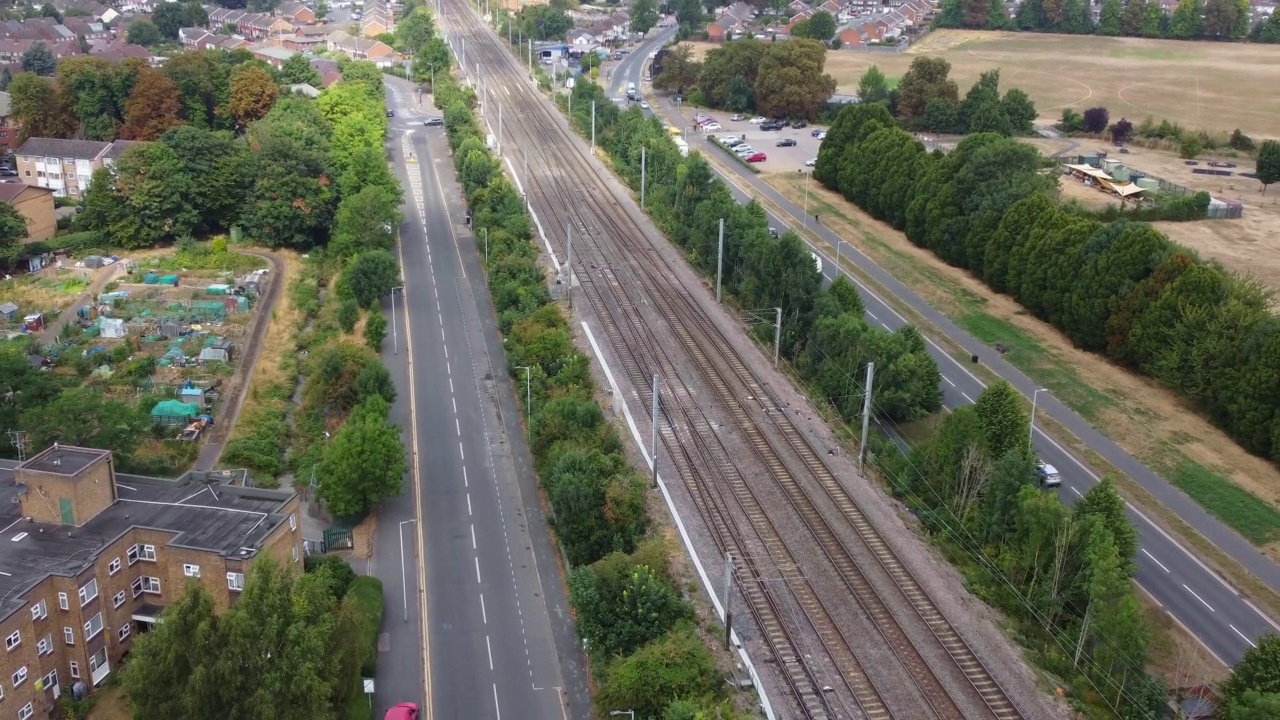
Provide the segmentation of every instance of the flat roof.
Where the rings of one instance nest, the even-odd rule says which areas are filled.
[[[19,468],[46,473],[73,476],[79,473],[91,464],[110,453],[107,451],[56,444],[20,464]]]
[[[49,575],[76,576],[92,564],[104,548],[135,527],[173,533],[166,546],[189,548],[246,559],[254,556],[267,536],[287,518],[282,511],[295,494],[290,490],[270,490],[222,484],[220,476],[189,473],[176,480],[117,474],[118,500],[80,527],[28,521],[20,515],[13,462],[3,462],[0,466],[0,620],[26,605],[25,593]]]

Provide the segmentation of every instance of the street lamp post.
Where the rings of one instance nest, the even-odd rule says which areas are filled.
[[[392,288],[391,293],[392,320],[393,328],[393,354],[398,355],[398,333],[396,319],[395,299],[397,291],[404,292],[404,286],[399,286]]]
[[[1034,434],[1035,422],[1035,415],[1037,407],[1038,394],[1042,392],[1049,392],[1048,389],[1041,388],[1034,391],[1033,396],[1033,403],[1030,416],[1028,444],[1028,448],[1030,451]]]
[[[489,240],[488,229],[487,227],[483,229],[485,245],[485,267],[486,271],[488,270],[489,260]]]
[[[400,556],[400,562],[402,578],[402,586],[404,610],[404,621],[408,623],[407,598],[407,577],[405,567],[403,536],[403,529],[406,524],[416,522],[416,517],[411,519],[399,522]]]
[[[517,366],[513,369],[520,370],[524,370],[526,374],[526,424],[530,426],[531,420],[531,368],[528,366]],[[531,436],[531,426],[527,429],[527,433]]]

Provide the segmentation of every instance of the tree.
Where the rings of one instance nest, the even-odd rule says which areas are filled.
[[[171,80],[159,70],[146,67],[139,69],[137,80],[126,106],[126,120],[120,131],[120,137],[127,140],[153,141],[171,128],[183,123],[180,118],[181,102],[177,88]]]
[[[902,78],[896,90],[896,111],[902,119],[909,120],[923,116],[931,99],[942,99],[955,103],[959,102],[958,87],[954,81],[949,79],[950,63],[941,57],[917,57],[912,62],[908,70]]]
[[[1240,9],[1237,0],[1206,0],[1204,5],[1203,30],[1204,37],[1221,40],[1227,39],[1237,32],[1237,17]]]
[[[1263,142],[1258,151],[1256,166],[1256,174],[1265,194],[1267,186],[1280,180],[1280,141],[1270,140]]]
[[[653,82],[655,89],[684,93],[698,84],[701,72],[701,63],[693,60],[692,49],[688,44],[679,44],[664,56],[661,70]]]
[[[231,68],[229,56],[208,51],[189,51],[175,54],[165,62],[162,70],[177,86],[183,109],[182,116],[188,123],[201,128],[232,128],[233,119],[219,112],[228,100]]]
[[[1185,159],[1191,159],[1196,157],[1203,151],[1204,147],[1203,142],[1199,135],[1189,135],[1183,138],[1179,145],[1180,156]]]
[[[206,130],[187,125],[181,125],[166,132],[159,140],[175,152],[182,175],[186,178],[187,200],[200,219],[198,230],[208,233],[228,230],[237,220],[249,188],[254,180],[251,170],[252,157],[246,143],[238,142],[229,132]]]
[[[391,289],[399,284],[399,266],[394,256],[387,250],[376,249],[362,252],[349,267],[344,275],[344,281],[362,308],[372,308],[379,305],[384,297],[390,293]]]
[[[749,37],[732,42],[723,44],[708,51],[702,63],[697,85],[712,106],[747,110],[755,106],[754,88],[758,81],[760,65],[766,49],[766,45]]]
[[[1121,34],[1125,36],[1135,37],[1140,35],[1146,11],[1145,0],[1130,0],[1125,5],[1122,17],[1121,26],[1122,30]]]
[[[1267,635],[1258,639],[1255,647],[1249,648],[1233,669],[1231,676],[1221,684],[1219,689],[1223,706],[1228,707],[1243,702],[1250,691],[1266,694],[1280,694],[1280,635]]]
[[[1090,518],[1104,526],[1112,538],[1120,563],[1120,568],[1131,578],[1134,567],[1134,558],[1138,550],[1138,533],[1125,514],[1126,502],[1116,489],[1112,478],[1108,476],[1088,490],[1072,508],[1073,517],[1079,520]]]
[[[631,0],[630,13],[630,28],[632,32],[638,33],[643,36],[657,24],[659,17],[657,0]]]
[[[569,582],[571,602],[578,614],[579,630],[593,656],[608,658],[627,655],[643,645],[665,634],[680,620],[689,616],[689,609],[672,587],[648,567],[627,554],[615,552],[591,565],[578,568],[571,574]]]
[[[128,43],[148,47],[152,47],[165,41],[164,36],[154,23],[145,19],[140,19],[130,24],[126,37]]]
[[[388,422],[390,405],[378,395],[365,400],[353,410],[346,422],[326,447],[318,471],[320,482],[318,493],[329,511],[337,517],[348,518],[360,517],[379,501],[399,493],[406,468],[405,449],[398,428]]]
[[[1108,127],[1109,121],[1109,113],[1106,107],[1095,107],[1086,109],[1083,115],[1082,129],[1087,133],[1094,134],[1102,133]]]
[[[15,76],[9,88],[11,116],[20,127],[18,139],[20,143],[31,137],[67,138],[75,134],[75,119],[71,109],[67,107],[49,79],[24,71]]]
[[[1018,88],[1012,88],[1006,92],[999,104],[999,111],[1004,117],[1010,132],[1015,135],[1030,135],[1034,130],[1034,120],[1038,117],[1038,113],[1029,96],[1022,90]]]
[[[20,61],[20,67],[23,72],[29,72],[42,76],[53,76],[57,66],[57,60],[53,53],[44,41],[36,41],[27,51],[22,54]]]
[[[1203,21],[1204,7],[1200,0],[1180,0],[1170,16],[1169,27],[1169,37],[1177,39],[1193,39],[1201,36],[1204,31]]]
[[[423,5],[415,8],[410,12],[395,25],[395,45],[398,50],[415,52],[435,36],[435,24],[429,10]]]
[[[1248,690],[1240,698],[1225,705],[1225,720],[1269,720],[1280,716],[1280,693],[1262,693],[1252,690]]]
[[[274,104],[279,94],[279,87],[268,73],[256,65],[239,65],[232,71],[226,111],[241,128],[266,116]]]
[[[637,718],[659,718],[667,703],[676,698],[693,698],[713,696],[721,682],[714,661],[702,640],[691,627],[671,632],[650,643],[631,655],[618,661],[609,667],[596,695],[596,705],[605,715],[610,708],[634,709]]]
[[[29,233],[25,218],[10,203],[0,203],[0,266],[6,266],[16,260],[21,241],[27,237]]]
[[[278,73],[280,83],[284,85],[303,84],[308,84],[318,88],[321,84],[321,78],[319,72],[310,64],[310,60],[305,54],[297,53],[284,62]]]
[[[140,717],[159,717],[214,718],[225,707],[219,680],[212,672],[223,650],[221,622],[216,613],[213,599],[201,583],[193,582],[165,608],[165,622],[156,624],[151,632],[139,636],[134,642],[130,661],[120,671],[121,684],[133,710]]]
[[[769,44],[763,55],[755,88],[757,110],[765,115],[813,119],[817,116],[836,88],[836,80],[823,72],[826,49],[819,41],[804,39],[793,39]]]
[[[79,387],[65,391],[51,402],[39,407],[33,407],[21,416],[21,427],[28,432],[29,451],[33,453],[57,443],[82,447],[109,448],[121,456],[129,457],[151,425],[149,417],[136,406],[120,400],[107,399],[96,389],[89,387]]]
[[[1110,128],[1112,140],[1117,145],[1125,143],[1130,137],[1133,131],[1133,125],[1127,118],[1123,118]]]
[[[1028,447],[1030,429],[1028,419],[1022,408],[1022,398],[1007,381],[999,381],[990,385],[979,397],[974,406],[982,427],[983,443],[991,458],[999,459],[1011,451],[1022,452]]]
[[[363,334],[365,340],[368,347],[376,352],[381,352],[382,343],[385,339],[387,327],[387,321],[380,308],[374,308],[370,313],[367,319]]]
[[[175,42],[179,36],[179,30],[184,27],[202,27],[207,25],[209,21],[207,13],[198,2],[167,2],[157,6],[151,16],[151,21],[163,37]]]
[[[146,65],[138,61],[114,64],[97,57],[85,55],[65,58],[59,62],[56,77],[58,95],[57,102],[70,109],[80,124],[78,135],[90,140],[109,141],[116,139],[118,128],[125,121],[126,104],[135,84],[138,71]]]
[[[331,253],[340,258],[350,258],[370,249],[390,250],[394,243],[393,229],[402,221],[398,208],[399,199],[384,187],[368,186],[355,194],[343,198],[338,207],[329,247]]]
[[[836,34],[837,28],[834,17],[828,12],[820,9],[806,20],[806,31],[804,36],[828,44]]]
[[[1098,28],[1098,34],[1108,36],[1121,36],[1124,32],[1124,15],[1125,9],[1121,0],[1104,0],[1100,13]]]
[[[859,103],[889,103],[891,99],[891,94],[886,77],[877,65],[872,65],[860,78],[857,92]]]

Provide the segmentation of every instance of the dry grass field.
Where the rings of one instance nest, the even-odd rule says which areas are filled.
[[[1030,95],[1044,119],[1058,119],[1063,108],[1108,107],[1114,119],[1125,115],[1136,122],[1149,115],[1195,127],[1228,132],[1238,127],[1253,136],[1280,138],[1280,93],[1260,91],[1266,87],[1280,87],[1280,46],[998,32],[944,30],[933,33],[903,54],[843,50],[828,52],[827,70],[838,82],[838,92],[853,92],[862,73],[874,63],[893,79],[901,76],[917,55],[938,55],[947,59],[962,93],[985,71],[999,67],[1003,87],[1019,87]],[[709,43],[696,43],[700,55]]]

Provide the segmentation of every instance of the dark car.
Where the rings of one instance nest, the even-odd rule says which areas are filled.
[[[392,118],[396,115],[395,114],[393,110],[388,110],[386,114],[387,118]]]
[[[797,141],[792,138],[785,138],[780,140],[776,143],[776,147],[792,147],[797,145]]]
[[[771,121],[760,124],[760,129],[763,131],[775,131],[783,129],[783,124],[775,121]]]
[[[790,126],[794,129],[802,129],[807,127],[807,122],[801,120],[795,122]]]
[[[444,126],[444,119],[441,117],[432,117],[424,121],[424,125],[429,127],[436,126]]]
[[[815,128],[815,129],[811,131],[811,137],[818,137],[823,131],[819,128]]]

